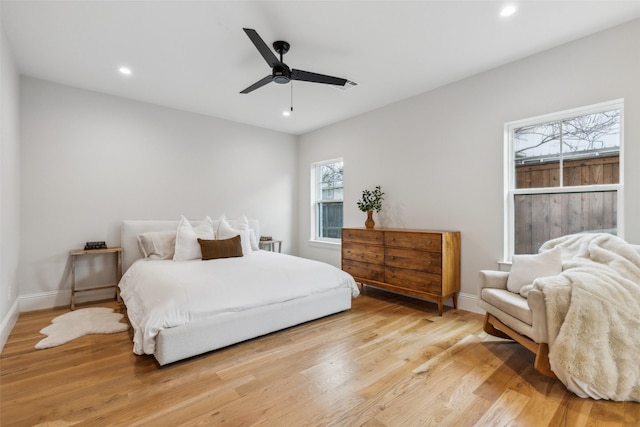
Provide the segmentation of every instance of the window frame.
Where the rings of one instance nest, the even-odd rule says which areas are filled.
[[[312,163],[310,171],[311,175],[310,184],[311,182],[310,191],[310,241],[313,242],[327,244],[341,244],[341,238],[330,238],[320,236],[320,213],[319,211],[320,203],[343,203],[343,216],[344,214],[344,159],[341,157]],[[320,174],[321,166],[336,163],[343,163],[343,200],[323,201],[321,197],[322,191],[320,187],[322,180]]]
[[[617,195],[617,235],[624,238],[624,98],[562,111],[510,122],[504,123],[504,158],[503,162],[504,208],[504,247],[503,262],[510,263],[515,251],[515,196],[520,195],[574,193],[593,192],[616,191]],[[620,110],[619,180],[617,184],[604,184],[577,186],[543,187],[537,188],[516,188],[516,169],[514,163],[514,129],[533,125],[565,120],[579,116],[614,110]]]

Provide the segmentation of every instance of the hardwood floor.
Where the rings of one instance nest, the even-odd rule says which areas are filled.
[[[0,358],[0,422],[1,426],[139,425],[313,426],[605,426],[640,425],[640,403],[582,400],[566,390],[562,384],[538,374],[533,368],[533,355],[519,345],[482,333],[482,315],[447,308],[439,318],[436,305],[370,289],[354,301],[352,310],[160,368],[150,356],[134,356],[129,332],[107,335],[89,335],[55,348],[35,351],[34,346],[43,336],[37,332],[67,308],[21,314]],[[93,305],[117,307],[115,301]]]

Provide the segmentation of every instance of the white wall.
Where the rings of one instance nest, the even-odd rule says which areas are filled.
[[[120,240],[120,224],[123,219],[178,219],[182,214],[197,221],[207,215],[216,218],[225,213],[230,219],[243,214],[260,220],[263,233],[284,239],[283,252],[295,251],[296,235],[296,172],[297,146],[296,137],[240,124],[23,77],[21,81],[22,217],[19,279],[22,310],[68,304],[70,286],[68,250],[83,247],[85,241],[104,240],[110,245],[118,245]],[[89,271],[102,271],[109,258],[92,265],[78,266],[79,282],[85,286],[102,284],[102,275],[95,278],[101,283],[89,283]],[[104,272],[104,279],[108,284],[109,274]]]
[[[345,226],[362,226],[365,217],[354,205],[362,190],[379,184],[387,194],[383,211],[375,217],[379,226],[460,230],[462,234],[462,308],[475,309],[477,271],[494,267],[502,255],[503,225],[502,187],[503,123],[514,120],[618,98],[625,98],[625,195],[626,239],[640,243],[640,171],[636,166],[640,161],[640,85],[636,76],[640,75],[640,21],[636,21],[499,68],[297,138],[244,125],[27,78],[21,79],[20,122],[16,113],[18,102],[17,76],[3,35],[2,46],[2,255],[0,315],[4,316],[15,297],[5,298],[15,287],[16,248],[20,248],[18,278],[21,307],[29,309],[67,304],[69,286],[68,249],[81,247],[86,240],[105,240],[112,245],[119,244],[119,224],[122,219],[178,218],[181,213],[194,219],[226,213],[230,217],[243,214],[261,219],[263,232],[285,239],[284,251],[340,265],[340,247],[320,247],[309,244],[309,167],[312,162],[339,157],[345,157]],[[100,263],[80,272],[81,281]],[[5,258],[5,247],[13,251]],[[15,226],[21,222],[19,235]]]
[[[479,269],[496,269],[503,252],[503,126],[505,122],[621,98],[625,99],[625,130],[624,162],[626,239],[640,244],[640,99],[640,19],[630,23],[492,70],[430,92],[302,136],[299,151],[299,254],[305,257],[322,259],[335,265],[340,265],[340,247],[322,248],[309,243],[309,169],[312,162],[344,156],[345,192],[345,226],[364,226],[365,215],[355,207],[362,190],[380,185],[386,194],[382,212],[376,218],[377,225],[388,227],[460,230],[462,238],[462,273],[461,308],[476,310],[477,277]]]
[[[20,246],[19,230],[20,222],[20,159],[19,136],[19,76],[9,47],[4,32],[0,26],[0,179],[0,349],[2,349],[19,313],[17,304],[18,286],[18,254]]]

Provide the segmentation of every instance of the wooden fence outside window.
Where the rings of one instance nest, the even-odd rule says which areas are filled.
[[[515,254],[536,254],[541,244],[553,238],[568,234],[590,231],[609,232],[616,235],[617,225],[617,192],[613,190],[564,193],[555,193],[515,195]],[[607,184],[617,184],[619,180],[619,154],[583,159],[563,161],[563,187],[573,186]],[[550,161],[537,164],[516,165],[516,189],[560,187],[560,169],[558,161]]]

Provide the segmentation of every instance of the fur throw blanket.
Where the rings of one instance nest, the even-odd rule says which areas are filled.
[[[540,253],[559,246],[562,252],[563,272],[559,275],[539,278],[532,284],[543,292],[547,309],[550,367],[568,389],[581,397],[640,402],[640,254],[621,238],[607,234],[576,234],[553,239],[542,245]]]

